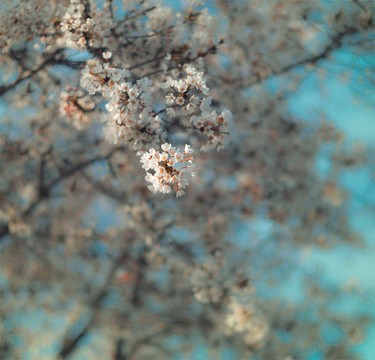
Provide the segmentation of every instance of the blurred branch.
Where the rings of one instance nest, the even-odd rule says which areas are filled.
[[[162,60],[165,56],[166,55],[160,55],[153,58],[140,63],[134,65],[127,68],[129,71],[134,69],[145,65],[156,61],[158,60]]]
[[[141,300],[139,295],[143,284],[143,282],[145,275],[145,271],[143,271],[147,266],[147,264],[146,260],[144,256],[144,249],[142,249],[140,254],[137,260],[138,269],[137,270],[136,278],[134,284],[131,302],[135,307],[137,307],[141,305]]]
[[[292,69],[301,65],[310,64],[316,64],[319,60],[327,58],[332,52],[333,51],[341,47],[344,36],[349,35],[347,34],[353,35],[356,31],[352,29],[347,29],[346,31],[339,33],[332,38],[332,40],[321,52],[314,56],[307,58],[295,63],[289,65],[281,69],[281,73],[290,71]]]
[[[50,54],[47,54],[46,59],[38,66],[32,70],[25,71],[14,81],[11,84],[0,86],[0,96],[4,95],[7,91],[14,89],[18,84],[27,79],[28,79],[37,74],[51,65],[64,65],[69,67],[73,69],[80,69],[82,65],[86,63],[85,61],[72,61],[63,57],[59,57],[65,49],[60,48]]]
[[[125,340],[122,338],[120,338],[116,340],[116,349],[114,357],[114,360],[126,360],[127,358],[124,353]]]
[[[82,174],[85,179],[97,190],[106,195],[118,201],[125,202],[127,198],[126,194],[125,192],[119,193],[114,189],[106,186],[100,182],[96,181],[84,171],[83,170]]]
[[[94,325],[97,317],[100,310],[100,306],[103,299],[107,296],[110,291],[110,286],[115,274],[117,270],[128,257],[128,250],[124,249],[115,261],[109,272],[105,281],[101,288],[89,303],[88,306],[90,312],[90,317],[86,324],[78,334],[74,335],[72,333],[83,313],[79,316],[77,321],[66,331],[64,337],[62,341],[63,346],[58,354],[58,358],[64,359],[70,356],[76,350],[78,346],[80,341],[87,335]]]
[[[20,83],[24,80],[28,79],[42,70],[48,65],[50,64],[57,54],[61,53],[62,49],[58,49],[47,57],[40,65],[32,70],[28,71],[27,71],[22,74],[12,83],[8,85],[1,86],[0,89],[0,96],[1,96],[8,91],[14,88]]]
[[[112,157],[116,152],[121,151],[125,149],[125,147],[121,146],[117,146],[119,147],[115,147],[109,151],[106,155],[102,156],[98,156],[93,158],[74,165],[70,165],[70,169],[66,170],[56,178],[49,183],[47,184],[47,188],[52,189],[55,185],[59,183],[63,180],[86,168],[91,165],[99,161],[106,160]]]
[[[326,59],[336,50],[342,47],[343,43],[343,40],[346,36],[355,34],[357,32],[354,28],[349,28],[344,31],[340,32],[333,36],[330,42],[318,53],[314,55],[290,64],[276,70],[272,70],[266,77],[259,77],[259,76],[254,79],[244,78],[238,78],[230,79],[222,78],[222,81],[228,82],[232,82],[232,83],[244,80],[250,80],[247,86],[250,87],[261,84],[266,81],[273,76],[279,76],[283,75],[296,68],[300,66],[307,65],[315,65],[321,60]]]
[[[186,63],[191,63],[199,59],[199,58],[203,58],[210,54],[216,53],[217,49],[217,45],[213,45],[210,47],[205,51],[200,53],[195,57],[193,58],[188,57],[183,61]],[[179,68],[179,65],[175,65],[168,67],[166,70],[162,69],[158,69],[147,73],[136,79],[136,80],[144,77],[148,77],[153,75],[167,71],[170,71]]]
[[[354,3],[358,6],[364,11],[366,12],[367,11],[366,7],[359,2],[359,0],[352,0],[353,2]]]
[[[113,0],[107,0],[108,6],[110,11],[110,15],[112,20],[115,21],[115,13],[116,13],[115,9],[113,5]]]
[[[71,166],[71,168],[67,170],[54,179],[47,183],[42,182],[40,178],[38,180],[38,195],[36,199],[18,216],[22,217],[27,217],[41,201],[50,197],[50,193],[55,186],[71,176],[93,164],[99,161],[106,160],[112,157],[116,152],[124,150],[125,148],[121,146],[117,146],[110,150],[106,155],[98,156],[93,158],[76,164]],[[2,241],[3,237],[9,234],[9,223],[0,226],[0,242]],[[40,164],[40,169],[42,169],[42,164]]]
[[[133,14],[135,15],[130,15],[133,13],[131,12],[120,21],[119,22],[117,25],[118,26],[122,23],[124,23],[128,21],[129,20],[131,20],[143,15],[144,15],[148,12],[152,11],[152,10],[156,9],[156,6],[152,6],[138,13]]]
[[[9,224],[3,224],[5,225],[1,225],[0,228],[0,240],[1,242],[1,238],[5,236],[9,233]]]
[[[41,198],[45,197],[48,195],[48,191],[45,186],[45,175],[46,161],[45,157],[51,152],[52,148],[52,146],[51,146],[46,153],[42,154],[41,157],[38,168],[37,173],[38,171],[37,179],[38,177],[38,197]]]

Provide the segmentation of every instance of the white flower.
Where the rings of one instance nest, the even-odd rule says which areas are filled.
[[[183,105],[185,101],[185,99],[181,96],[180,96],[176,98],[176,104],[179,105]]]
[[[210,108],[212,97],[209,96],[204,99],[203,100],[200,106],[201,111],[203,112],[207,112],[211,109]]]
[[[170,77],[168,77],[165,83],[162,84],[162,87],[166,88],[170,87],[174,87],[173,86],[175,82],[176,81],[172,78]]]
[[[171,93],[169,93],[166,97],[166,104],[174,104],[175,98],[175,96]]]
[[[195,106],[191,103],[189,103],[186,107],[186,111],[187,109],[188,113],[192,114],[195,110]]]
[[[193,150],[190,145],[186,144],[184,149],[184,153],[187,154],[192,154],[193,152]]]
[[[64,32],[66,32],[67,31],[69,27],[67,23],[62,23],[61,27],[61,31]]]
[[[138,87],[133,86],[135,87],[130,88],[128,92],[129,96],[132,97],[136,98],[139,94],[139,92],[137,88]]]
[[[224,110],[221,114],[221,115],[225,122],[230,122],[233,118],[232,113],[228,110]]]
[[[200,101],[198,97],[194,95],[192,95],[189,100],[191,104],[196,105],[198,105]]]
[[[190,179],[195,176],[193,158],[191,154],[193,151],[189,145],[185,145],[184,151],[183,153],[168,143],[164,143],[161,147],[164,152],[160,153],[153,148],[149,151],[144,153],[141,158],[142,166],[145,170],[153,170],[154,174],[147,173],[145,179],[152,184],[148,188],[154,192],[168,193],[172,191],[172,185],[176,192],[176,198],[185,194],[183,190],[189,183]]]
[[[128,92],[131,86],[131,83],[129,82],[124,82],[120,84],[120,87],[121,91],[127,92],[127,90]]]
[[[82,24],[80,29],[82,32],[86,32],[89,31],[89,26],[86,24]]]
[[[187,67],[186,65],[185,71],[188,76],[192,76],[196,74],[197,72],[197,71],[193,66],[189,65]]]
[[[83,12],[84,8],[85,10],[85,6],[82,4],[80,3],[76,5],[77,12],[78,10],[80,13]]]
[[[112,70],[111,75],[111,80],[116,81],[116,82],[121,79],[122,75],[122,73],[118,68],[117,70],[116,68]]]
[[[147,77],[137,80],[137,84],[139,88],[141,88],[143,90],[148,90],[153,84],[153,82],[148,78]],[[129,74],[130,76],[130,71]]]
[[[188,87],[188,83],[184,82],[186,81],[182,79],[180,80],[179,80],[177,84],[173,84],[175,85],[176,88],[177,86],[177,91],[181,92],[182,93],[186,92]]]
[[[179,189],[176,193],[176,197],[179,197],[184,195],[185,193],[185,191],[180,189],[180,191]]]
[[[171,144],[165,143],[161,145],[161,148],[166,152],[170,151],[171,147]]]

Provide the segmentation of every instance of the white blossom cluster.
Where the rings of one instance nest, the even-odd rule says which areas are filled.
[[[227,293],[229,288],[232,293],[237,291],[247,282],[241,269],[238,263],[235,270],[233,265],[226,261],[223,251],[216,251],[214,255],[206,261],[200,266],[192,269],[189,279],[191,283],[195,298],[200,302],[207,304],[208,303],[220,303]]]
[[[211,98],[204,74],[192,66],[188,65],[183,69],[187,76],[178,80],[169,77],[163,86],[171,90],[166,97],[166,103],[167,107],[166,112],[171,118],[177,117],[177,112],[189,117],[190,124],[197,129],[209,139],[201,147],[201,151],[208,151],[215,148],[219,150],[225,147],[229,140],[229,123],[233,117],[227,109],[219,115],[211,106],[212,96]]]
[[[219,114],[214,110],[210,112],[203,112],[201,117],[193,116],[190,121],[197,127],[201,129],[203,128],[203,133],[208,137],[208,141],[203,144],[201,148],[202,151],[208,151],[217,148],[217,150],[221,150],[228,144],[230,132],[229,131],[229,123],[232,119],[232,115],[229,110],[225,110]]]
[[[105,97],[109,98],[112,95],[114,86],[118,82],[128,76],[130,76],[130,72],[126,70],[119,69],[111,65],[108,61],[104,64],[96,60],[88,61],[88,62],[84,70],[82,71],[81,84],[82,87],[86,88],[90,95],[93,95],[97,93],[101,93]],[[111,53],[103,53],[103,58],[107,60],[111,57]]]
[[[20,46],[24,41],[31,42],[39,37],[40,41],[46,43],[48,48],[48,44],[57,32],[57,24],[56,20],[61,11],[58,5],[48,0],[39,0],[37,1],[2,1],[0,9],[0,47],[2,55],[6,54],[15,46]]]
[[[164,86],[174,91],[167,94],[166,99],[166,104],[172,106],[167,109],[167,113],[171,116],[175,116],[175,112],[176,106],[179,106],[183,113],[187,115],[191,114],[200,109],[202,111],[207,110],[210,104],[211,98],[209,95],[209,88],[207,87],[205,78],[203,72],[198,72],[193,66],[187,66],[184,70],[187,76],[184,78],[177,80],[169,76]]]
[[[251,346],[259,346],[267,334],[269,330],[269,326],[265,318],[261,314],[257,308],[256,310],[251,302],[246,302],[245,306],[235,298],[232,298],[229,306],[229,312],[226,317],[226,324],[236,332],[240,332],[244,334],[244,339],[245,343]]]
[[[144,153],[141,158],[141,162],[143,163],[143,167],[146,171],[151,170],[155,173],[153,174],[149,172],[146,176],[146,180],[153,184],[149,186],[150,191],[157,192],[168,193],[172,191],[172,186],[175,188],[177,197],[184,195],[185,193],[183,189],[188,185],[191,179],[195,176],[193,159],[192,155],[193,151],[189,145],[185,145],[184,151],[182,152],[174,147],[170,144],[164,143],[161,147],[163,151],[162,153],[157,152],[153,147],[150,151]]]
[[[217,39],[214,38],[217,33],[215,35],[216,18],[210,15],[207,9],[203,8],[198,9],[199,7],[199,2],[190,1],[190,9],[182,21],[177,21],[174,28],[174,35],[170,42],[173,47],[179,46],[182,44],[188,44],[188,48],[187,51],[191,57],[196,57],[200,52],[205,51],[211,46],[213,42],[217,43]],[[174,12],[169,9],[164,8],[157,14],[156,12],[149,16],[154,29],[156,24],[159,28],[160,24],[163,20],[163,14],[170,14]],[[181,14],[176,14],[176,20],[182,20]],[[167,21],[170,23],[173,15],[169,15],[170,19]]]
[[[147,170],[151,170],[156,173],[147,173],[146,180],[152,184],[149,188],[155,192],[170,193],[172,184],[175,184],[176,196],[184,195],[184,189],[193,175],[192,149],[186,145],[183,154],[165,143],[162,147],[164,153],[160,154],[153,149],[161,142],[165,141],[166,135],[159,116],[153,112],[154,101],[151,91],[153,84],[146,76],[135,83],[126,80],[130,77],[130,72],[116,67],[110,64],[111,52],[101,54],[106,63],[95,60],[89,61],[82,73],[81,84],[92,96],[98,93],[110,100],[106,106],[110,116],[104,130],[105,137],[109,142],[116,143],[123,141],[132,143],[135,150],[152,149],[142,155],[143,167]],[[220,149],[227,143],[229,134],[228,125],[231,115],[227,110],[219,115],[211,107],[211,99],[204,75],[191,66],[185,66],[186,77],[178,80],[169,77],[164,86],[172,90],[166,97],[167,108],[163,111],[170,117],[175,117],[177,111],[184,116],[188,116],[191,124],[202,133],[207,135],[210,140],[202,145],[202,150],[208,150],[216,147]]]
[[[208,265],[209,264],[204,264],[202,268],[197,268],[193,270],[190,279],[194,296],[199,302],[207,304],[210,303],[218,303],[223,296],[224,295],[223,288],[220,277],[211,277],[212,271],[207,272],[207,270],[211,270]]]
[[[108,38],[105,32],[102,28],[94,19],[90,17],[85,6],[78,0],[71,0],[71,4],[68,8],[61,23],[61,30],[64,34],[64,39],[67,46],[76,49],[85,50],[88,46],[92,48],[99,48],[108,45]]]
[[[81,81],[81,85],[92,95],[99,93],[105,98],[109,98],[109,103],[105,106],[110,115],[104,130],[105,137],[109,142],[117,144],[120,141],[131,142],[136,150],[144,149],[145,144],[155,146],[165,139],[164,129],[161,125],[160,117],[152,115],[152,109],[153,101],[151,93],[152,82],[147,78],[138,79],[136,83],[127,82],[125,78],[131,76],[129,71],[111,66],[108,61],[111,56],[111,53],[103,53],[103,57],[107,62],[103,64],[98,61],[90,62],[83,71]]]

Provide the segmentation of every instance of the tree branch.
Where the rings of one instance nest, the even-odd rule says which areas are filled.
[[[30,78],[46,68],[47,66],[52,65],[65,65],[74,69],[80,69],[82,65],[86,63],[85,61],[72,61],[65,58],[56,58],[56,56],[62,53],[64,49],[60,48],[51,54],[49,54],[45,60],[37,67],[32,70],[24,71],[13,83],[6,85],[0,86],[0,96],[4,95],[8,91],[16,87],[20,83],[25,80]]]
[[[311,64],[316,64],[320,60],[327,58],[332,52],[342,46],[342,41],[345,36],[349,34],[354,34],[356,30],[351,29],[347,29],[346,31],[338,33],[337,35],[333,37],[331,42],[319,53],[312,57],[307,58],[292,64],[288,65],[284,67],[279,71],[277,75],[282,74],[291,70],[292,69],[302,65]]]
[[[101,288],[91,301],[89,302],[88,307],[91,312],[90,317],[86,324],[78,334],[72,335],[73,330],[79,320],[72,325],[65,333],[64,338],[62,342],[63,345],[61,349],[58,354],[58,358],[64,359],[70,356],[76,350],[78,346],[80,341],[86,336],[94,325],[99,311],[100,311],[100,305],[102,301],[108,294],[110,290],[110,286],[114,276],[117,270],[128,257],[128,253],[127,249],[124,249],[115,261],[107,276],[106,280]],[[77,318],[80,319],[83,313]]]
[[[127,68],[129,71],[134,69],[145,65],[156,61],[159,60],[163,59],[166,56],[164,55],[160,55],[162,56],[157,56],[153,58],[140,63],[134,65]]]
[[[71,165],[71,169],[67,170],[62,174],[47,184],[47,188],[52,189],[55,185],[59,183],[63,180],[82,170],[91,165],[99,161],[106,160],[110,158],[118,151],[120,151],[126,149],[122,146],[118,146],[109,151],[106,155],[102,156],[98,156],[88,160],[82,162],[75,165]]]
[[[127,358],[124,353],[125,340],[122,338],[120,338],[116,340],[116,349],[114,357],[114,360],[126,360]]]
[[[91,165],[99,161],[106,160],[110,159],[115,153],[119,151],[124,150],[124,146],[119,146],[110,150],[106,155],[94,157],[94,158],[84,161],[72,166],[69,170],[67,170],[62,174],[43,186],[42,193],[40,192],[41,188],[38,188],[38,197],[21,213],[20,217],[27,217],[41,201],[48,198],[52,189],[55,186],[67,178],[82,170]],[[5,236],[9,234],[9,223],[7,224],[0,225],[0,244]]]
[[[192,58],[188,57],[189,58],[185,59],[185,63],[191,63],[195,61],[208,55],[209,54],[215,53],[217,49],[217,45],[213,45],[204,52],[201,53],[196,56],[197,57]],[[137,80],[141,78],[147,77],[166,71],[170,71],[178,68],[180,66],[178,65],[172,65],[165,70],[161,69],[158,69],[151,72],[149,72],[136,79]]]
[[[333,37],[331,42],[327,45],[317,54],[311,57],[306,58],[290,64],[285,66],[280,69],[272,71],[267,77],[263,78],[259,77],[249,82],[248,87],[260,84],[267,80],[273,76],[279,76],[284,74],[300,66],[312,64],[313,65],[317,64],[320,60],[328,58],[331,53],[335,50],[339,49],[342,45],[342,41],[345,36],[355,34],[356,30],[350,28],[346,30],[337,34]],[[233,80],[234,82],[243,80],[241,78]],[[226,78],[225,81],[229,81]]]

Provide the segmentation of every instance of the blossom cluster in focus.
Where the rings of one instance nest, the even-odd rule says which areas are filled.
[[[174,147],[170,144],[164,143],[161,147],[163,151],[162,153],[157,152],[153,147],[150,151],[144,153],[141,158],[141,162],[143,163],[143,167],[146,171],[150,170],[155,173],[147,172],[146,180],[153,184],[149,186],[149,189],[154,192],[170,193],[174,186],[177,197],[185,194],[183,189],[188,185],[191,178],[195,176],[193,158],[191,154],[193,151],[189,145],[185,145],[184,151],[182,152]]]

